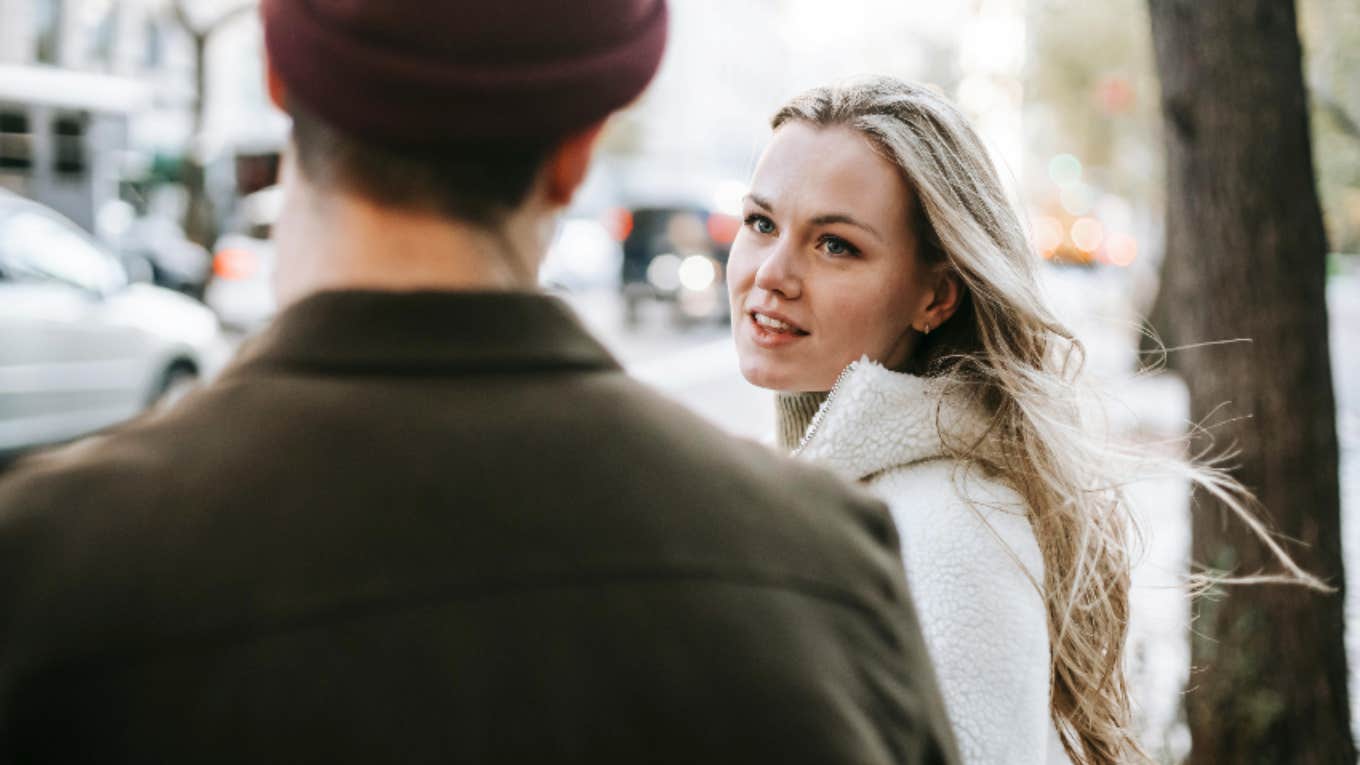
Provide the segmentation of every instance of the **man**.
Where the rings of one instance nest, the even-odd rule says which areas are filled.
[[[283,173],[286,207],[276,229],[281,316],[211,385],[170,410],[18,467],[0,486],[0,748],[12,762],[952,762],[952,744],[901,575],[895,533],[883,510],[820,474],[726,438],[630,380],[562,305],[532,289],[553,219],[581,183],[603,119],[639,94],[659,64],[667,20],[663,0],[510,0],[478,4],[398,0],[264,0],[270,94],[296,121]]]

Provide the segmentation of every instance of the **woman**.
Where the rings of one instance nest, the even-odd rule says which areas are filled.
[[[734,334],[743,375],[754,384],[779,391],[780,439],[787,450],[866,485],[889,504],[901,533],[905,566],[960,749],[967,763],[1121,762],[1141,754],[1132,736],[1122,657],[1128,611],[1130,515],[1120,480],[1146,456],[1112,446],[1083,427],[1073,395],[1081,365],[1081,347],[1045,306],[1036,283],[1036,259],[979,140],[955,108],[929,90],[885,78],[839,87],[816,89],[794,99],[775,115],[773,139],[758,164],[728,268]],[[1233,493],[1239,487],[1211,468],[1176,462],[1177,471],[1222,497],[1259,530]],[[1297,580],[1306,576],[1282,556]]]

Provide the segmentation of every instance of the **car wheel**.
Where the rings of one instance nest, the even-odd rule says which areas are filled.
[[[640,321],[640,299],[631,293],[625,296],[624,313],[624,326],[630,330],[634,330],[638,328]]]
[[[199,382],[199,375],[195,370],[182,366],[173,366],[165,374],[153,402],[154,407],[160,409],[170,408],[197,386]]]

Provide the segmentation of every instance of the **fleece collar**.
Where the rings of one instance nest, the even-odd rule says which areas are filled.
[[[949,456],[941,431],[948,435],[951,444],[970,446],[985,435],[989,421],[980,406],[938,379],[893,372],[865,357],[849,365],[841,374],[826,401],[819,408],[794,455],[827,468],[849,480],[861,480],[891,468]]]

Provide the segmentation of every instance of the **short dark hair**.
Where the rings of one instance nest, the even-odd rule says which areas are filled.
[[[493,225],[522,203],[557,141],[545,139],[486,140],[455,142],[433,146],[411,146],[380,143],[346,134],[305,109],[289,103],[288,110],[293,120],[293,139],[302,173],[314,184],[342,188],[377,203],[401,209],[431,212],[473,224]]]

